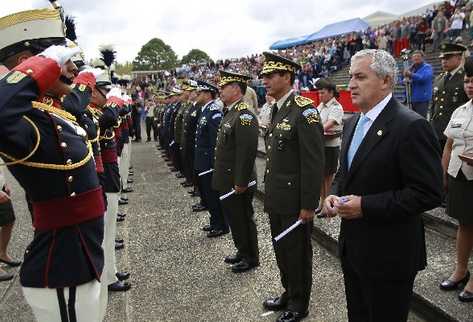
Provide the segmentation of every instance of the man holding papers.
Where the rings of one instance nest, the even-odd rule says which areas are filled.
[[[252,203],[255,187],[250,188],[249,183],[256,179],[255,163],[258,141],[258,124],[256,116],[250,111],[249,106],[242,99],[247,87],[248,76],[222,71],[220,71],[220,97],[228,110],[221,123],[216,146],[215,161],[212,185],[215,190],[219,191],[220,195],[225,195],[234,189],[235,193],[221,200],[222,208],[229,222],[234,243],[237,250],[235,255],[226,257],[224,261],[229,264],[233,264],[231,268],[234,273],[245,272],[259,265],[259,257],[256,225],[254,219],[254,213]]]

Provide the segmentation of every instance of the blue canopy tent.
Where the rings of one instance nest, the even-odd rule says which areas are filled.
[[[370,26],[365,21],[359,18],[354,18],[356,19],[352,19],[331,24],[324,27],[321,30],[306,37],[306,43],[307,43],[327,38],[341,35],[353,32],[366,30]]]
[[[277,50],[284,49],[300,45],[306,43],[306,41],[307,35],[299,37],[286,39],[278,41],[272,44],[270,48],[272,50]]]

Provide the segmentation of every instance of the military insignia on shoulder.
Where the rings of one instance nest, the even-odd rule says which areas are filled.
[[[247,109],[249,109],[249,105],[248,104],[244,102],[239,102],[241,103],[238,103],[235,107],[237,111],[241,111]]]
[[[241,125],[247,126],[251,125],[251,121],[253,120],[253,116],[250,114],[244,114],[240,115],[240,121]]]
[[[192,117],[196,117],[197,115],[197,111],[195,111],[192,113],[191,114]]]
[[[319,115],[316,109],[314,108],[311,108],[307,109],[302,113],[305,118],[306,118],[308,123],[311,124],[315,123],[319,123],[320,119],[319,120]]]
[[[304,107],[308,105],[312,105],[313,104],[313,100],[310,99],[303,96],[299,96],[299,95],[295,97],[295,101],[298,106],[300,107]]]
[[[212,117],[212,119],[217,119],[222,117],[221,113],[215,113]]]
[[[217,111],[221,110],[219,108],[219,106],[218,106],[214,104],[209,107],[209,111],[214,111],[219,110]]]
[[[19,71],[14,71],[14,72],[7,76],[6,81],[9,84],[15,84],[19,82],[27,76],[26,74]]]

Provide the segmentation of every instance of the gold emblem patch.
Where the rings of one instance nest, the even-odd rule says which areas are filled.
[[[19,82],[27,76],[27,75],[19,71],[16,71],[12,73],[7,77],[6,82],[9,84],[15,84]]]
[[[304,107],[308,105],[313,104],[313,100],[310,99],[303,96],[296,96],[295,99],[296,104],[300,107]]]

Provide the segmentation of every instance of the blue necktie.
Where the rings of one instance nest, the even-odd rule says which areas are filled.
[[[363,140],[364,136],[364,128],[365,124],[371,119],[362,114],[358,121],[352,140],[347,154],[348,165],[348,169],[350,169],[353,159],[359,147]]]

